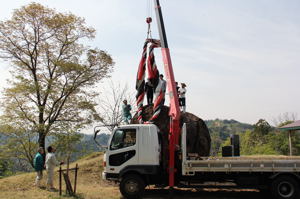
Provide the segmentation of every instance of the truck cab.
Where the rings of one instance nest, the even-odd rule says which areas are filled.
[[[104,170],[102,174],[102,178],[106,180],[121,181],[119,180],[129,173],[133,173],[137,175],[147,176],[147,180],[151,180],[153,177],[158,175],[160,170],[160,157],[161,147],[159,137],[159,129],[153,124],[135,124],[133,125],[125,125],[115,128],[112,134],[108,143],[108,148],[104,156]]]

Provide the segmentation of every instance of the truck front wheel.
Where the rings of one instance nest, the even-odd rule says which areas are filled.
[[[272,182],[271,189],[272,193],[275,197],[277,199],[297,199],[299,195],[299,185],[298,183],[293,177],[289,176],[279,176]]]
[[[145,187],[145,184],[143,179],[138,175],[134,174],[130,174],[123,177],[120,183],[120,191],[125,198],[130,199],[137,199],[142,197]]]

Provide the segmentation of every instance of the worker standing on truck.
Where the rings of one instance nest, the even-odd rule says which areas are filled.
[[[176,90],[179,98],[179,88],[181,87],[178,86],[178,82],[175,82],[176,86]]]
[[[132,118],[132,116],[130,112],[131,110],[131,105],[127,103],[127,102],[126,98],[123,102],[122,108],[123,118],[123,119],[126,124],[130,124],[129,123]]]
[[[186,100],[185,96],[186,92],[186,85],[185,83],[181,83],[181,88],[179,88],[179,105],[182,112],[185,113],[186,109]]]
[[[34,161],[34,168],[37,174],[35,181],[35,186],[40,187],[40,181],[42,180],[43,176],[44,163],[44,159],[43,157],[44,151],[43,147],[40,147],[38,150],[38,151],[35,156]]]
[[[162,105],[164,105],[165,99],[166,85],[166,81],[162,78],[165,77],[161,74],[160,73],[159,78],[158,84],[155,91],[155,98],[157,98],[160,94],[162,92],[164,96],[163,95]]]
[[[145,85],[145,91],[147,95],[147,101],[148,105],[154,104],[153,103],[153,92],[154,94],[153,86],[150,80],[148,78],[148,80]]]

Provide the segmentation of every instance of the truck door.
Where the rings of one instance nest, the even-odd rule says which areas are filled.
[[[138,163],[138,149],[136,141],[137,139],[137,129],[135,128],[119,128],[121,129],[116,129],[111,140],[109,148],[106,153],[108,162],[107,163],[107,172],[110,173],[119,173],[119,171],[128,165],[134,165]]]

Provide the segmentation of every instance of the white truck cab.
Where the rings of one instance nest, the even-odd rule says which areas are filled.
[[[121,178],[123,174],[127,173],[131,171],[133,172],[139,171],[140,173],[147,174],[147,173],[152,174],[156,173],[159,168],[160,164],[160,155],[161,147],[159,141],[159,131],[156,125],[152,124],[135,124],[133,125],[125,125],[115,128],[112,134],[108,143],[108,148],[104,156],[104,170],[102,174],[103,179],[113,180],[117,180]]]

